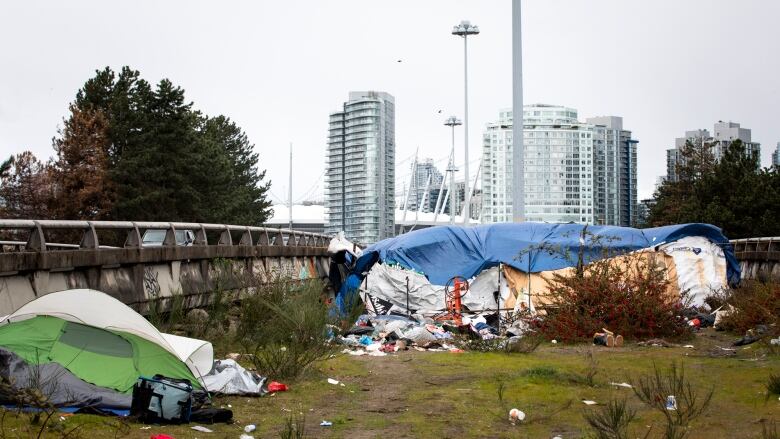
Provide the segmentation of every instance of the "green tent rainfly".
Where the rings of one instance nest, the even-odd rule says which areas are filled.
[[[161,374],[169,377],[186,378],[196,385],[198,381],[184,363],[171,353],[152,342],[133,334],[93,327],[49,316],[37,316],[32,318],[0,326],[0,345],[15,353],[31,364],[58,363],[86,382],[102,387],[111,388],[121,392],[131,392],[133,385],[139,376],[150,376]]]
[[[0,321],[0,347],[15,354],[30,365],[56,363],[83,381],[101,387],[129,394],[140,375],[149,377],[159,374],[170,378],[187,379],[197,388],[202,388],[202,376],[208,374],[213,365],[213,346],[205,341],[161,333],[141,315],[110,295],[95,290],[73,289],[46,294],[27,303]]]

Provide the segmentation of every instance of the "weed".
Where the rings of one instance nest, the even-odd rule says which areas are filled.
[[[522,376],[530,378],[549,379],[555,378],[559,376],[559,372],[556,368],[549,366],[538,366],[531,368],[527,369],[522,372]]]
[[[321,299],[322,284],[316,280],[297,282],[278,278],[265,285],[259,286],[254,293],[243,298],[241,305],[242,312],[236,334],[237,341],[251,357],[255,367],[260,373],[277,378],[296,378],[312,363],[325,359],[335,350],[329,342],[330,336],[328,326],[332,321],[328,309]]]
[[[305,415],[294,415],[292,412],[289,417],[286,419],[282,429],[279,434],[281,439],[301,439],[305,437]]]
[[[771,395],[780,395],[780,375],[770,374],[766,384],[767,396],[768,397]]]
[[[733,307],[733,311],[724,316],[718,327],[730,331],[742,333],[754,328],[758,325],[776,325],[780,323],[780,283],[764,283],[757,281],[746,281],[741,283],[739,288],[725,291],[721,294],[723,302]]]
[[[668,371],[664,372],[654,364],[653,373],[640,377],[633,382],[633,390],[635,394],[642,402],[663,415],[666,421],[665,439],[680,439],[688,436],[688,427],[691,421],[702,415],[710,405],[714,391],[712,388],[700,391],[685,375],[685,371],[683,366],[678,367],[676,363],[672,363]],[[676,402],[674,409],[667,406],[669,396],[673,396]]]
[[[636,418],[636,412],[633,408],[629,407],[625,399],[620,400],[611,400],[604,406],[596,410],[591,410],[585,411],[583,415],[588,424],[594,431],[597,439],[629,439],[628,426]]]
[[[777,430],[777,426],[775,422],[762,422],[762,430],[761,439],[780,439],[780,435],[779,435]]]
[[[595,386],[595,376],[600,372],[598,361],[593,350],[594,349],[588,349],[584,354],[586,364],[586,368],[583,376],[588,386],[593,387]]]

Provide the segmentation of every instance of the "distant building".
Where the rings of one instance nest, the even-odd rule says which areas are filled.
[[[350,92],[348,101],[342,104],[342,110],[332,113],[329,120],[329,130],[326,161],[325,196],[326,219],[325,228],[326,233],[336,233],[343,230],[347,238],[362,244],[371,244],[394,235],[395,125],[394,97],[384,92],[367,91],[363,92]]]
[[[667,150],[667,181],[678,181],[677,169],[684,161],[681,151],[685,146],[689,142],[695,145],[708,145],[713,158],[716,162],[720,161],[731,143],[737,139],[741,140],[745,148],[745,155],[757,158],[757,169],[760,168],[760,143],[752,142],[751,129],[742,128],[739,123],[720,121],[714,124],[713,135],[706,129],[686,131],[684,137],[675,139],[675,147]]]
[[[622,118],[614,116],[586,118],[586,122],[593,126],[594,200],[595,224],[605,225],[634,226],[637,221],[637,141],[633,139],[631,131],[624,130]]]
[[[776,150],[772,153],[772,165],[776,167],[780,167],[780,142],[777,142]]]
[[[592,118],[586,123],[578,122],[576,109],[559,106],[537,104],[524,106],[524,123],[525,215],[527,221],[568,222],[595,224],[632,225],[636,220],[636,141],[631,138],[631,132],[623,129],[622,118],[613,116]],[[513,116],[511,110],[502,110],[496,123],[488,124],[483,136],[482,221],[487,223],[512,221],[512,132]]]
[[[469,214],[471,219],[475,220],[479,219],[482,211],[482,190],[474,187],[473,180],[470,185],[470,189],[472,190],[472,196],[470,197],[469,210]],[[462,180],[454,182],[455,190],[455,216],[461,216],[464,210],[465,196],[465,182]],[[445,207],[445,212],[449,213],[448,207]]]
[[[649,227],[649,222],[650,212],[652,208],[656,203],[656,199],[652,198],[648,198],[639,201],[637,205],[637,218],[635,226],[640,228]]]
[[[418,210],[421,202],[423,204],[422,212],[434,212],[440,187],[444,178],[440,171],[436,168],[432,159],[428,158],[415,164],[412,164],[412,188],[407,205],[407,210]]]

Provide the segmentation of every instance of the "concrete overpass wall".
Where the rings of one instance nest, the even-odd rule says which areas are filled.
[[[767,237],[763,238],[752,238],[735,240],[731,241],[734,247],[736,257],[740,264],[742,279],[748,280],[775,281],[780,282],[780,237]]]
[[[108,248],[99,245],[98,233],[101,227],[120,228],[117,223],[66,222],[73,228],[84,228],[84,236],[79,246],[45,243],[45,228],[62,228],[62,222],[15,222],[11,224],[6,220],[0,220],[0,228],[29,230],[27,242],[5,242],[0,257],[0,316],[11,313],[25,303],[41,295],[72,288],[93,288],[107,293],[142,312],[151,300],[182,294],[187,308],[206,304],[214,289],[233,290],[248,286],[248,278],[267,280],[275,276],[297,279],[323,278],[328,276],[327,236],[286,230],[217,225],[154,223],[120,223],[127,229],[128,237],[124,247]],[[143,230],[150,228],[168,230],[172,239],[176,229],[192,229],[198,231],[195,245],[182,246],[170,241],[160,247],[144,247],[139,245]],[[220,240],[213,246],[207,242],[205,233],[216,229],[220,234]],[[239,237],[233,244],[233,236]]]

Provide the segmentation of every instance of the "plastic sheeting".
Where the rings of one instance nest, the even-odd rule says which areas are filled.
[[[267,393],[262,389],[266,379],[248,371],[233,360],[229,359],[214,361],[214,367],[211,372],[203,377],[203,382],[206,389],[210,392],[231,395],[255,395]]]
[[[129,410],[131,405],[132,395],[93,385],[82,380],[58,363],[29,364],[19,356],[8,350],[0,348],[0,376],[12,382],[14,386],[21,388],[28,385],[31,381],[35,381],[34,386],[44,394],[52,404],[58,407],[68,407],[80,409],[89,408],[111,412]],[[17,404],[18,402],[8,398],[8,395],[0,395],[0,403],[7,404]]]
[[[395,264],[424,273],[432,284],[443,285],[454,276],[473,277],[484,270],[502,263],[523,271],[538,272],[556,270],[576,265],[576,256],[581,254],[584,263],[603,258],[605,254],[616,255],[670,243],[692,236],[702,237],[721,248],[726,260],[728,282],[732,284],[739,282],[740,270],[731,245],[718,227],[706,224],[687,224],[645,229],[639,229],[611,226],[588,226],[577,224],[555,224],[526,222],[493,224],[474,227],[441,226],[423,229],[381,241],[366,249],[356,263],[351,276],[361,280],[377,261],[387,264]],[[538,249],[541,242],[548,248],[556,248],[555,253]],[[348,280],[342,288],[342,292],[357,284]]]
[[[426,277],[421,274],[395,266],[390,266],[380,263],[373,266],[368,276],[366,291],[373,297],[381,298],[390,302],[399,309],[406,310],[406,279],[409,278],[409,308],[416,311],[428,312],[445,310],[445,286],[431,284]],[[499,290],[498,284],[499,280],[498,267],[494,267],[484,271],[469,281],[469,291],[462,298],[462,305],[471,310],[495,310],[496,304],[494,292]],[[504,307],[510,293],[504,281],[504,287],[500,291],[499,303]]]
[[[686,291],[693,304],[698,306],[703,304],[706,297],[727,287],[727,265],[723,250],[718,246],[701,237],[685,237],[673,243],[663,245],[659,249],[673,258],[679,291]]]

